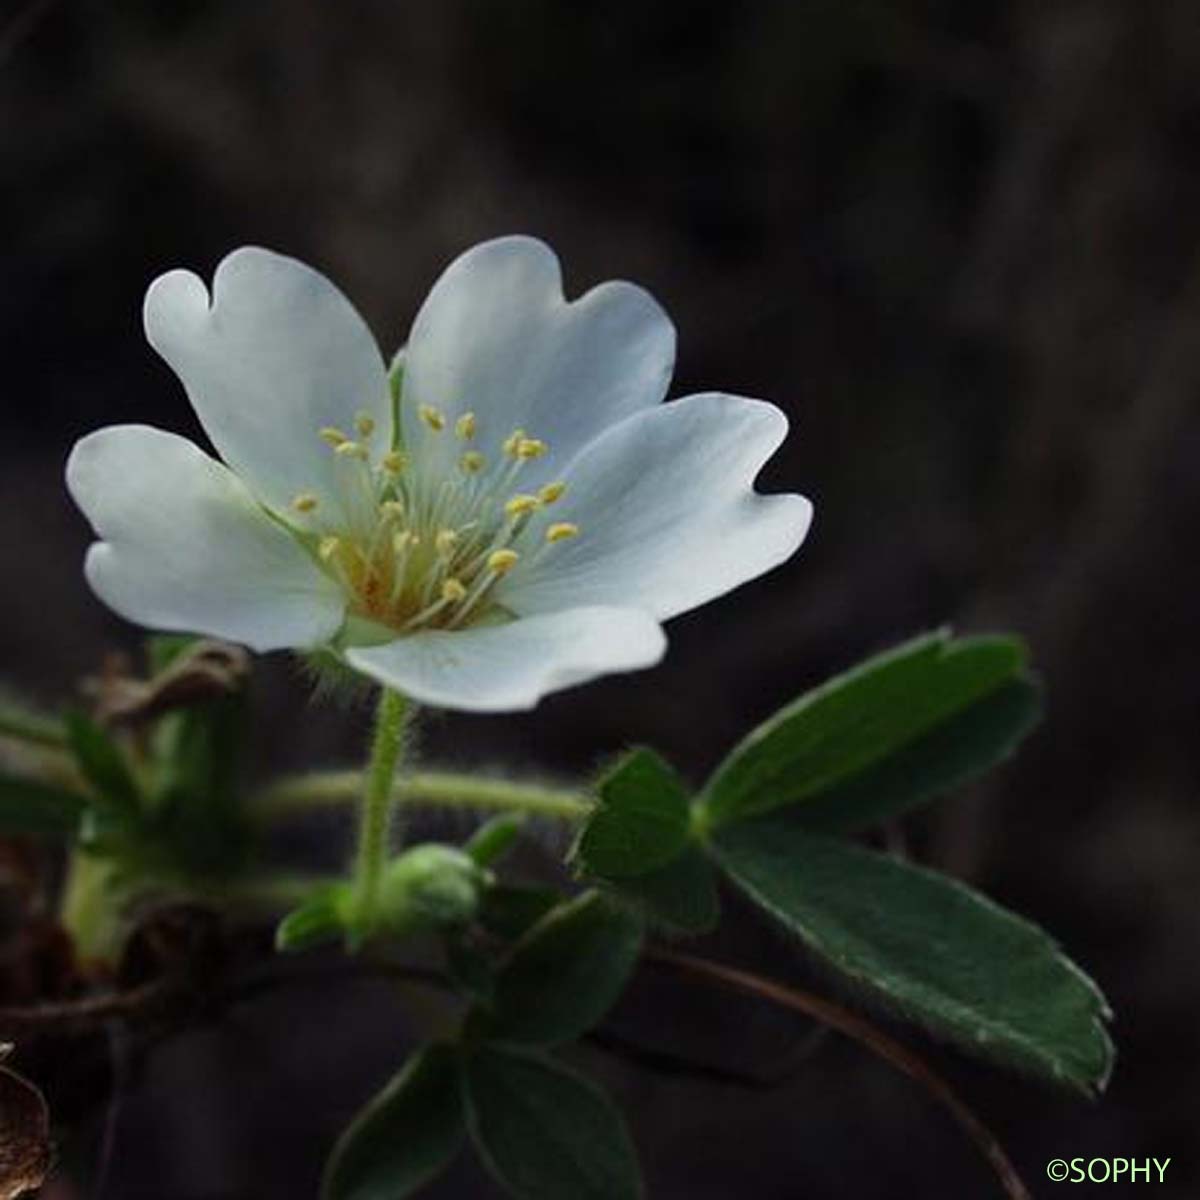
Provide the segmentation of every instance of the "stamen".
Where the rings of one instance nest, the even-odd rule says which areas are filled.
[[[418,409],[418,415],[433,432],[441,432],[445,426],[445,416],[437,409],[429,405],[420,405]]]
[[[540,505],[539,499],[536,495],[518,493],[509,499],[505,505],[505,511],[511,518],[527,514],[536,510]]]
[[[498,575],[504,575],[515,566],[520,556],[516,551],[509,549],[500,549],[491,553],[486,560],[488,569]]]
[[[551,544],[577,537],[580,531],[578,525],[568,522],[558,522],[552,524],[546,529],[545,538],[546,542]]]
[[[579,526],[567,521],[532,524],[536,514],[559,501],[568,490],[565,480],[552,480],[521,493],[517,480],[526,463],[548,455],[549,444],[517,427],[500,443],[503,455],[475,448],[481,430],[473,411],[451,416],[431,405],[419,405],[416,417],[433,432],[452,432],[457,443],[455,460],[430,472],[412,470],[413,452],[380,444],[380,421],[366,410],[354,414],[351,436],[332,426],[320,429],[320,437],[346,465],[338,470],[339,513],[325,514],[329,501],[321,493],[301,491],[290,500],[294,513],[319,515],[304,526],[317,534],[317,553],[326,570],[345,591],[353,611],[385,623],[401,635],[421,629],[460,630],[484,619],[500,580],[518,568],[534,568],[554,544],[579,536]]]

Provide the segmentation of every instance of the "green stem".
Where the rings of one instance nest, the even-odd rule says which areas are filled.
[[[581,790],[446,771],[422,771],[407,773],[393,783],[392,800],[399,806],[514,812],[571,823],[583,820],[592,809],[592,800]],[[253,808],[261,821],[268,823],[298,812],[340,806],[362,794],[363,774],[355,769],[311,774],[283,779],[253,799]]]
[[[362,931],[369,931],[376,917],[380,885],[388,854],[390,826],[393,809],[394,777],[401,754],[409,712],[409,703],[403,695],[385,687],[381,692],[376,715],[375,729],[359,814],[359,840],[353,880],[358,921]]]
[[[112,964],[115,959],[121,932],[120,899],[114,893],[113,882],[114,866],[111,862],[75,848],[70,854],[60,905],[60,922],[71,936],[79,959],[86,963]]]
[[[66,736],[61,724],[52,718],[40,714],[0,705],[0,737],[6,738],[51,748],[63,748],[66,743]]]

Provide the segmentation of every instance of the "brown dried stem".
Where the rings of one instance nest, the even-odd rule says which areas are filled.
[[[947,1109],[984,1155],[1010,1200],[1031,1200],[1031,1195],[995,1136],[957,1095],[948,1083],[914,1052],[889,1036],[863,1017],[829,1000],[738,968],[679,951],[661,947],[648,949],[644,956],[647,960],[806,1015],[860,1043],[920,1084]]]

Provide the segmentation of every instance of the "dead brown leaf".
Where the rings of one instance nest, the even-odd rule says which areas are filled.
[[[0,1066],[0,1200],[14,1200],[42,1186],[50,1167],[49,1115],[45,1100],[37,1088],[10,1069]],[[0,1046],[0,1058],[5,1057],[11,1046]]]

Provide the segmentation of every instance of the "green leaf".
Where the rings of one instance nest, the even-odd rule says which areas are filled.
[[[940,778],[937,763],[924,763],[917,748],[923,740],[934,754],[944,753],[949,739],[945,726],[1022,677],[1026,658],[1020,641],[1007,637],[978,637],[955,640],[941,630],[916,639],[864,663],[791,703],[744,739],[721,764],[708,783],[698,805],[698,823],[708,829],[819,796],[899,755],[917,756],[901,766],[916,779],[913,788],[903,786],[905,775],[899,767],[889,774],[894,808],[865,805],[871,819],[908,807],[949,780],[958,781],[996,760],[1025,725],[1011,717],[981,743],[982,762],[964,762],[960,745],[955,769]]]
[[[0,834],[30,834],[56,836],[73,836],[78,830],[81,818],[86,806],[84,798],[76,794],[43,782],[15,775],[0,774]]]
[[[514,940],[520,937],[564,899],[561,893],[552,887],[538,885],[496,884],[484,889],[477,919],[482,927],[497,937]]]
[[[636,962],[641,947],[642,923],[632,914],[617,907],[598,892],[587,892],[551,910],[516,943],[496,979],[492,1009],[477,1017],[487,1038],[516,1044],[551,1045],[573,1040],[598,1022],[619,996]]]
[[[351,908],[350,892],[348,886],[335,884],[321,889],[282,919],[276,928],[275,949],[282,953],[296,952],[341,939],[346,929],[346,916]]]
[[[478,827],[463,847],[463,851],[481,867],[489,866],[505,854],[517,837],[526,820],[525,814],[498,814]]]
[[[323,1200],[400,1200],[415,1193],[447,1167],[459,1150],[464,1136],[463,1110],[455,1049],[435,1044],[414,1053],[400,1073],[361,1111],[340,1138],[327,1165],[321,1193]]]
[[[629,903],[649,921],[662,927],[667,933],[695,935],[711,931],[718,924],[720,913],[714,870],[706,858],[694,847],[690,847],[666,866],[646,874],[610,881],[604,886],[622,901]]]
[[[140,820],[142,805],[141,793],[133,774],[120,749],[102,728],[81,712],[71,712],[65,718],[68,744],[83,775],[94,791],[93,801],[97,808],[125,823],[136,823]]]
[[[800,826],[813,832],[853,833],[898,816],[973,779],[1011,755],[1019,742],[1037,723],[1041,715],[1040,689],[1031,680],[1018,677],[949,719],[927,735],[829,789],[812,795],[789,811],[788,816]]]
[[[186,869],[210,876],[230,872],[244,862],[249,850],[249,833],[240,804],[238,778],[247,711],[244,695],[234,694],[197,703],[168,713],[159,719],[155,734],[156,779],[151,803],[159,814],[159,833],[169,843],[174,860]]]
[[[683,851],[689,834],[689,808],[687,792],[671,766],[652,750],[640,747],[627,754],[597,784],[599,802],[583,828],[571,856],[585,873],[605,879],[641,875],[666,865]]]
[[[555,1062],[523,1053],[487,1046],[465,1063],[464,1084],[468,1128],[482,1160],[497,1181],[517,1200],[637,1200],[644,1195],[636,1151],[621,1115],[608,1098],[591,1083]]]
[[[490,1003],[494,988],[495,974],[492,961],[481,946],[465,930],[454,929],[446,932],[443,937],[443,947],[445,970],[454,987],[462,994],[475,1000]]]
[[[1110,1014],[1099,990],[1045,932],[953,879],[838,840],[800,830],[774,817],[735,825],[719,831],[712,846],[713,854],[743,892],[870,997],[971,1052],[1090,1094],[1104,1087],[1114,1053],[1103,1023]]]

